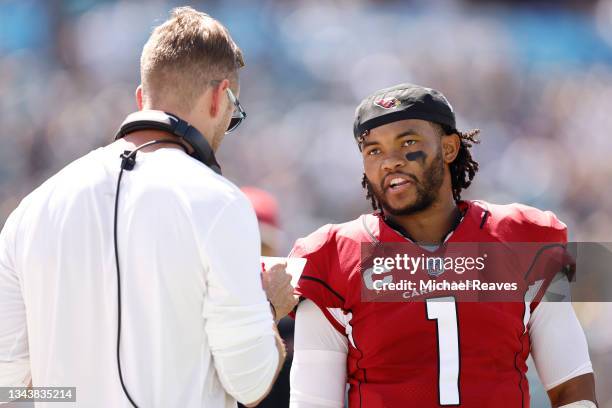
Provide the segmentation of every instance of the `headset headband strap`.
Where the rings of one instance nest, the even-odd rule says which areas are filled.
[[[194,151],[191,156],[200,161],[217,173],[221,175],[221,168],[217,161],[213,151],[206,139],[201,133],[187,122],[172,114],[156,110],[145,110],[132,113],[125,119],[115,136],[115,140],[124,137],[128,134],[136,131],[145,130],[157,130],[167,132],[185,141]]]

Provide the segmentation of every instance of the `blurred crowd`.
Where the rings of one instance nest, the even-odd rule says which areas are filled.
[[[226,176],[239,185],[252,185],[265,189],[278,199],[282,234],[279,253],[285,254],[297,237],[305,235],[325,223],[347,221],[370,209],[361,186],[362,163],[352,136],[353,111],[361,98],[376,89],[402,82],[412,82],[440,89],[455,107],[460,129],[480,128],[482,143],[473,149],[481,169],[464,198],[478,198],[498,203],[521,202],[554,211],[569,227],[571,241],[612,241],[612,138],[608,133],[612,122],[612,0],[559,2],[435,1],[216,1],[188,3],[225,23],[244,52],[247,65],[242,73],[240,99],[249,116],[238,132],[227,137],[218,156]],[[26,194],[64,165],[94,148],[108,143],[125,115],[136,109],[133,93],[139,82],[139,53],[153,26],[164,20],[170,8],[184,4],[173,1],[57,0],[4,0],[0,6],[0,225]],[[597,374],[601,407],[612,407],[612,329],[610,324],[611,304],[575,304],[590,342],[591,355]]]

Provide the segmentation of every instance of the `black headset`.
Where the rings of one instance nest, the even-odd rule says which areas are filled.
[[[130,114],[123,122],[115,137],[115,141],[135,131],[148,130],[156,130],[168,133],[172,137],[151,141],[143,144],[130,151],[124,151],[121,155],[121,168],[118,176],[114,207],[114,245],[117,279],[117,329],[116,358],[119,377],[123,391],[133,407],[138,408],[128,391],[123,379],[120,356],[121,320],[121,288],[120,269],[117,239],[118,209],[120,186],[124,170],[132,171],[136,163],[136,155],[139,150],[155,144],[174,144],[180,146],[187,154],[187,145],[193,149],[191,156],[206,165],[218,174],[221,174],[221,169],[210,145],[202,134],[187,122],[172,114],[155,110],[144,110]]]
[[[218,174],[221,174],[221,169],[215,157],[213,150],[203,135],[194,127],[174,114],[155,110],[145,110],[131,113],[123,122],[115,137],[115,141],[133,132],[143,130],[157,130],[169,133],[190,146],[193,150],[191,156],[209,167]],[[144,145],[136,148],[132,153],[134,153],[144,147]],[[173,143],[168,141],[164,141],[164,143]]]

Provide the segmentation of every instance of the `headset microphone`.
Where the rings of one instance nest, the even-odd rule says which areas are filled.
[[[115,141],[135,131],[148,130],[162,131],[174,136],[145,143],[137,147],[132,151],[125,151],[120,157],[122,158],[121,167],[118,177],[114,207],[114,227],[113,232],[115,257],[117,277],[117,325],[116,358],[120,382],[124,393],[133,407],[138,408],[128,391],[123,379],[120,356],[121,322],[121,286],[119,257],[117,241],[118,210],[120,186],[124,171],[131,171],[136,163],[136,155],[139,150],[155,144],[174,144],[180,146],[187,153],[185,144],[193,149],[191,156],[206,165],[218,174],[221,174],[221,169],[210,145],[201,133],[187,122],[172,114],[155,110],[144,110],[130,114],[123,122],[115,137]]]

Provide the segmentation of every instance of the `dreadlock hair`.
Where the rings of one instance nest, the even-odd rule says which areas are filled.
[[[366,199],[370,201],[372,207],[374,212],[375,212],[380,209],[382,212],[382,208],[378,202],[373,192],[369,182],[364,172],[361,183],[363,188],[366,190]]]
[[[473,159],[470,149],[476,144],[481,143],[477,138],[481,129],[473,129],[468,131],[462,132],[445,125],[438,125],[441,131],[441,135],[450,135],[455,133],[459,136],[460,142],[460,147],[456,158],[450,165],[450,170],[453,196],[456,202],[461,200],[461,193],[463,189],[467,189],[471,184],[479,168],[479,163]]]
[[[470,149],[476,144],[481,143],[477,138],[481,129],[473,129],[465,132],[461,132],[446,125],[432,123],[432,125],[438,129],[440,136],[455,134],[459,135],[460,143],[460,147],[456,158],[450,165],[453,198],[456,202],[461,200],[461,192],[469,187],[479,168],[478,162],[473,159]],[[368,180],[364,172],[361,183],[366,192],[366,199],[369,200],[374,211],[382,211],[382,207],[375,196]],[[363,135],[358,140],[360,148],[363,140]]]

